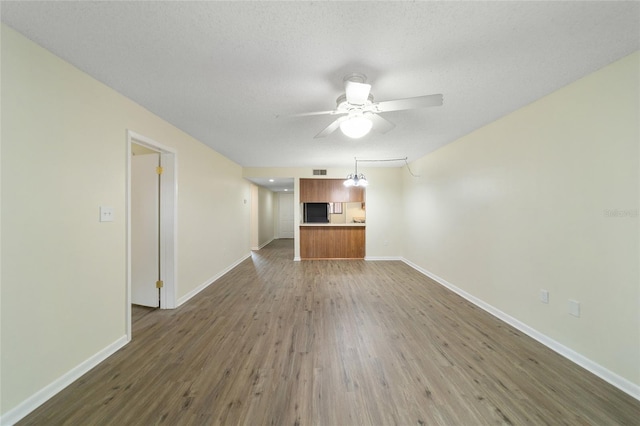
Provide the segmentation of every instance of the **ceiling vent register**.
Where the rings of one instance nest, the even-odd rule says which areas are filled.
[[[327,174],[327,170],[325,169],[313,169],[313,175],[316,176],[326,176]]]

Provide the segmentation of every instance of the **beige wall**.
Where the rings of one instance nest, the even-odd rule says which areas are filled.
[[[404,226],[402,219],[402,177],[410,175],[406,168],[364,168],[359,166],[358,170],[363,172],[369,182],[366,192],[366,255],[367,259],[399,258],[402,251],[402,230]]]
[[[178,272],[177,297],[185,295],[248,254],[250,206],[243,201],[250,198],[250,185],[243,179],[240,167],[124,97],[22,37],[9,28],[2,26],[1,54],[2,126],[2,202],[1,409],[4,414],[125,335],[126,265],[126,130],[130,129],[176,150],[178,163]],[[99,205],[113,206],[115,222],[99,223],[98,218]]]
[[[629,381],[640,386],[640,361],[639,195],[639,54],[635,53],[481,129],[413,163],[412,167],[421,178],[404,178],[404,256],[412,262]],[[580,319],[568,314],[568,298],[581,303]],[[550,291],[550,304],[539,302],[539,289]],[[615,210],[626,213],[625,217],[609,217]]]
[[[251,196],[250,235],[250,246],[252,250],[258,250],[259,248],[259,192],[259,186],[251,183]]]
[[[259,247],[262,247],[274,239],[275,235],[275,216],[274,214],[276,210],[276,194],[268,189],[262,187],[258,187],[258,195],[259,203],[258,207],[259,213],[258,220],[259,218]]]

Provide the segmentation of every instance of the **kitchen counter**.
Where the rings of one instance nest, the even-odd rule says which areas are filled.
[[[302,223],[301,222],[300,227],[307,227],[311,226],[316,227],[343,227],[347,226],[354,227],[352,226],[359,227],[363,227],[367,224],[363,223]]]
[[[327,224],[329,223],[319,224],[308,223],[306,224],[300,224],[300,247],[301,259],[363,259],[365,256],[365,236],[366,232],[365,224],[361,223]]]

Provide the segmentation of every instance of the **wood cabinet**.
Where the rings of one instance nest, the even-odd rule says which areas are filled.
[[[300,226],[300,255],[302,259],[363,259],[365,256],[365,227],[361,226]]]
[[[308,179],[300,178],[300,203],[313,202],[365,202],[365,192],[363,187],[345,187],[343,183],[344,179]]]

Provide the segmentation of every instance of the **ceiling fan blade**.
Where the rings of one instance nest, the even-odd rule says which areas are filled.
[[[323,130],[315,136],[314,135],[314,139],[319,138],[325,137],[327,136],[339,128],[340,124],[343,121],[347,119],[347,116],[341,116],[330,124]]]
[[[377,114],[366,114],[365,116],[373,122],[373,129],[378,132],[384,134],[391,130],[395,127],[395,124],[391,122],[385,118]]]
[[[435,94],[433,95],[428,95],[409,98],[386,101],[383,101],[375,104],[375,109],[379,112],[385,112],[403,110],[421,108],[425,107],[440,106],[443,104],[443,94]]]
[[[342,113],[335,110],[330,110],[326,111],[321,111],[304,113],[300,113],[288,115],[285,116],[287,117],[302,117],[307,116],[328,115],[334,115],[340,113]]]
[[[345,90],[346,98],[348,103],[354,105],[364,105],[368,99],[371,88],[370,84],[361,83],[350,81],[346,81],[345,86]]]

